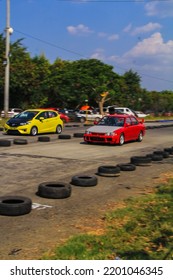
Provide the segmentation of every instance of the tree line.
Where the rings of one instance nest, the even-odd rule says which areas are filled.
[[[135,72],[130,69],[122,75],[116,74],[112,66],[104,63],[96,59],[82,59],[74,61],[69,61],[58,58],[51,64],[44,54],[32,57],[22,43],[22,39],[10,44],[10,78],[9,101],[9,107],[16,107],[24,109],[31,108],[49,107],[68,108],[78,108],[86,103],[86,99],[89,105],[94,107],[111,105],[115,104],[118,106],[129,107],[135,110],[140,110],[144,111],[149,110],[156,112],[173,111],[173,91],[166,90],[161,92],[153,91],[148,91],[141,87],[141,77]],[[0,33],[0,109],[3,109],[4,97],[5,63],[5,37]]]

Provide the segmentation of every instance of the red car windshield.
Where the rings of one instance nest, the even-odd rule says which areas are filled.
[[[124,126],[124,122],[126,120],[122,117],[119,117],[115,116],[117,117],[110,116],[112,117],[108,116],[106,116],[102,118],[98,123],[98,125],[107,126],[117,126],[122,127]]]

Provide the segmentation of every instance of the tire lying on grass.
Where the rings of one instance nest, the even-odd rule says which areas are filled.
[[[101,176],[106,176],[110,177],[115,176],[119,176],[120,174],[121,169],[120,168],[119,166],[100,166],[99,165],[97,174]]]
[[[130,158],[131,163],[135,165],[149,165],[147,164],[151,163],[151,158],[146,156],[134,156]]]
[[[133,164],[129,163],[126,163],[122,164],[118,164],[118,166],[119,166],[121,171],[132,171],[136,170],[136,166]]]
[[[4,197],[0,197],[0,215],[11,216],[15,216],[24,215],[30,213],[30,212],[32,208],[32,202],[30,198],[19,196],[2,196]]]
[[[70,196],[71,194],[71,185],[67,183],[58,182],[54,181],[55,182],[44,182],[40,184],[39,184],[37,193],[36,194],[41,197],[45,198],[60,199],[66,198]]]
[[[72,177],[71,182],[72,185],[86,187],[96,186],[98,182],[98,180],[96,176],[81,175],[77,176],[79,175],[76,175]]]
[[[23,145],[28,144],[28,143],[27,139],[19,139],[21,138],[17,139],[17,138],[13,140],[13,144]]]

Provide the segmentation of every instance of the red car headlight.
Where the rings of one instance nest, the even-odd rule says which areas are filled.
[[[92,132],[88,131],[85,131],[85,134],[90,134]]]
[[[109,132],[104,135],[110,136],[113,136],[118,135],[114,132]]]

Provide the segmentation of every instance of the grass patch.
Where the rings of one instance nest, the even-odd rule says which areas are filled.
[[[71,260],[106,260],[118,258],[125,260],[169,260],[173,259],[173,182],[172,178],[167,185],[162,185],[156,188],[156,192],[139,198],[134,198],[126,200],[123,207],[120,208],[107,213],[104,218],[106,228],[101,235],[93,234],[84,234],[75,236],[69,239],[66,243],[61,246],[57,247],[53,253],[45,255],[42,259],[51,259],[58,260],[62,259]]]

